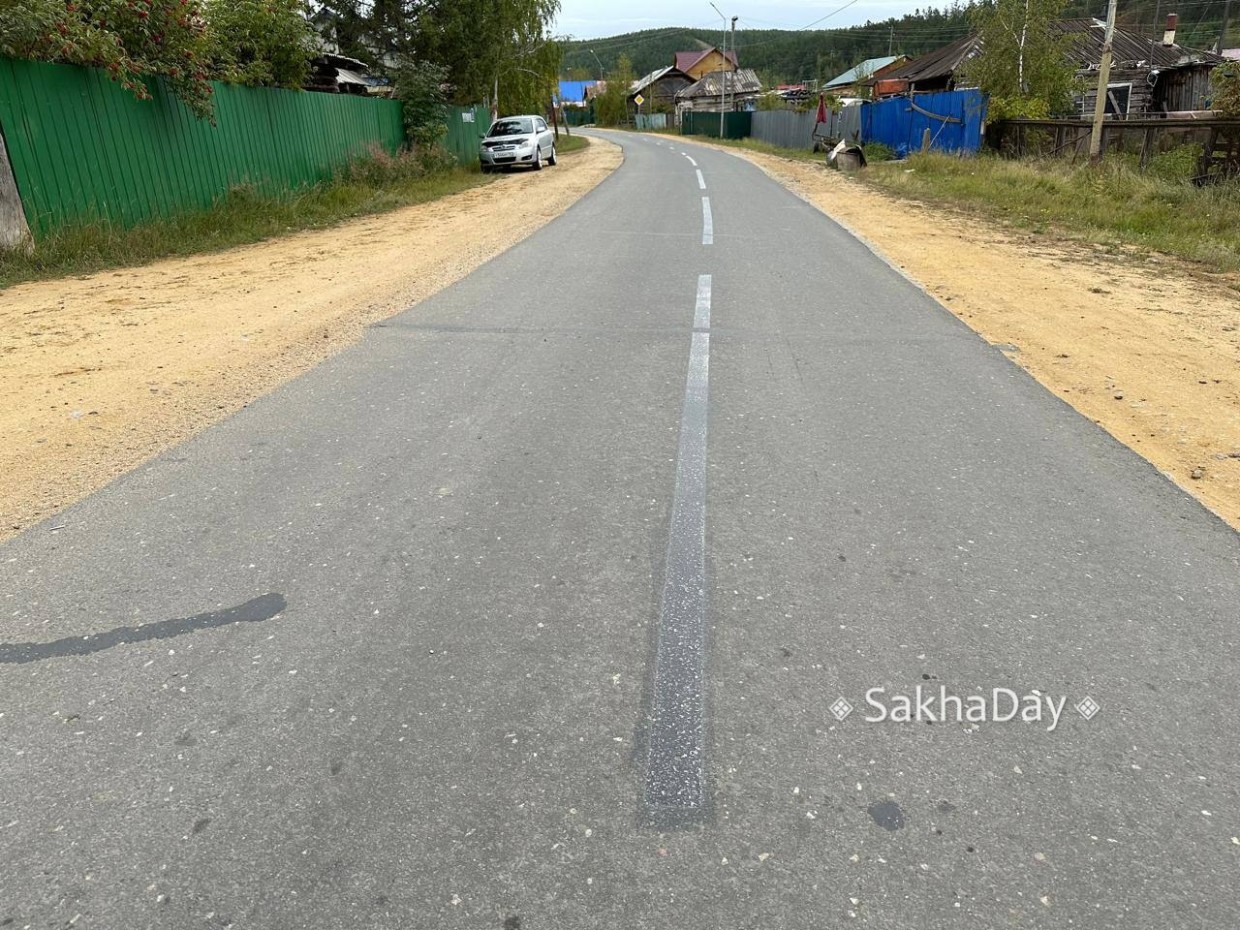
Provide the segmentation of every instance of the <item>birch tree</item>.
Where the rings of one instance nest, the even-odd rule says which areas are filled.
[[[975,7],[971,15],[972,24],[980,42],[980,51],[963,68],[957,84],[978,87],[990,96],[989,118],[1044,118],[1069,111],[1076,79],[1075,70],[1068,56],[1072,38],[1053,28],[1051,24],[1061,18],[1067,0],[990,0]]]

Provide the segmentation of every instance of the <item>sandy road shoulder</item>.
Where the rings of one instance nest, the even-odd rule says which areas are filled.
[[[1120,258],[1093,247],[1011,229],[976,216],[896,199],[819,164],[711,146],[749,161],[855,233],[990,343],[1005,346],[1009,358],[1084,416],[1089,417],[1236,528],[1240,530],[1240,278],[1195,272],[1176,260],[1151,253]]]
[[[536,173],[508,174],[489,184],[424,204],[241,248],[71,279],[20,285],[4,291],[0,306],[0,466],[0,540],[95,491],[123,473],[208,426],[358,340],[368,324],[400,312],[453,283],[557,217],[622,163],[621,150],[611,142],[596,140],[586,149],[562,156],[558,167]]]

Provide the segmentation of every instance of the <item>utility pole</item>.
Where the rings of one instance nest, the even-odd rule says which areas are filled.
[[[726,81],[725,82],[727,61],[726,57],[727,37],[727,19],[713,2],[709,2],[711,6],[721,17],[724,23],[724,29],[722,34],[723,52],[723,59],[720,70],[720,106],[719,137],[721,141],[724,136],[724,126],[726,99],[725,95]]]
[[[1154,66],[1154,53],[1156,41],[1156,37],[1151,35],[1150,44],[1150,51],[1149,64],[1152,69]],[[1155,14],[1154,18],[1155,30],[1160,19],[1161,7],[1161,0],[1156,0]]]
[[[1231,0],[1226,0],[1223,11],[1223,16],[1219,42],[1218,53],[1221,55],[1226,46],[1226,40],[1228,27],[1230,4]]]
[[[894,24],[890,27],[889,38],[888,57],[891,57],[892,55],[894,43]]]
[[[1091,164],[1099,164],[1102,156],[1101,146],[1110,71],[1111,67],[1113,38],[1117,8],[1117,0],[1109,0],[1108,9],[1100,67],[1098,87],[1091,135],[1089,156]]]
[[[733,16],[731,19],[732,41],[733,57],[738,57],[736,51],[735,29],[738,16]],[[735,109],[735,94],[736,74],[733,70],[732,91],[732,109]],[[725,54],[725,70],[727,61]],[[737,60],[737,67],[739,62]]]

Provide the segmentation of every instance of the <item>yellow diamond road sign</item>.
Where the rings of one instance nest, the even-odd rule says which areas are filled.
[[[646,99],[639,93],[634,98],[634,102],[638,107],[642,106]]]

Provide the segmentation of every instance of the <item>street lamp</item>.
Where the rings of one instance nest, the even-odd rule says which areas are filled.
[[[599,81],[604,80],[606,72],[604,67],[601,61],[593,49],[588,49],[598,64],[599,68]]]

